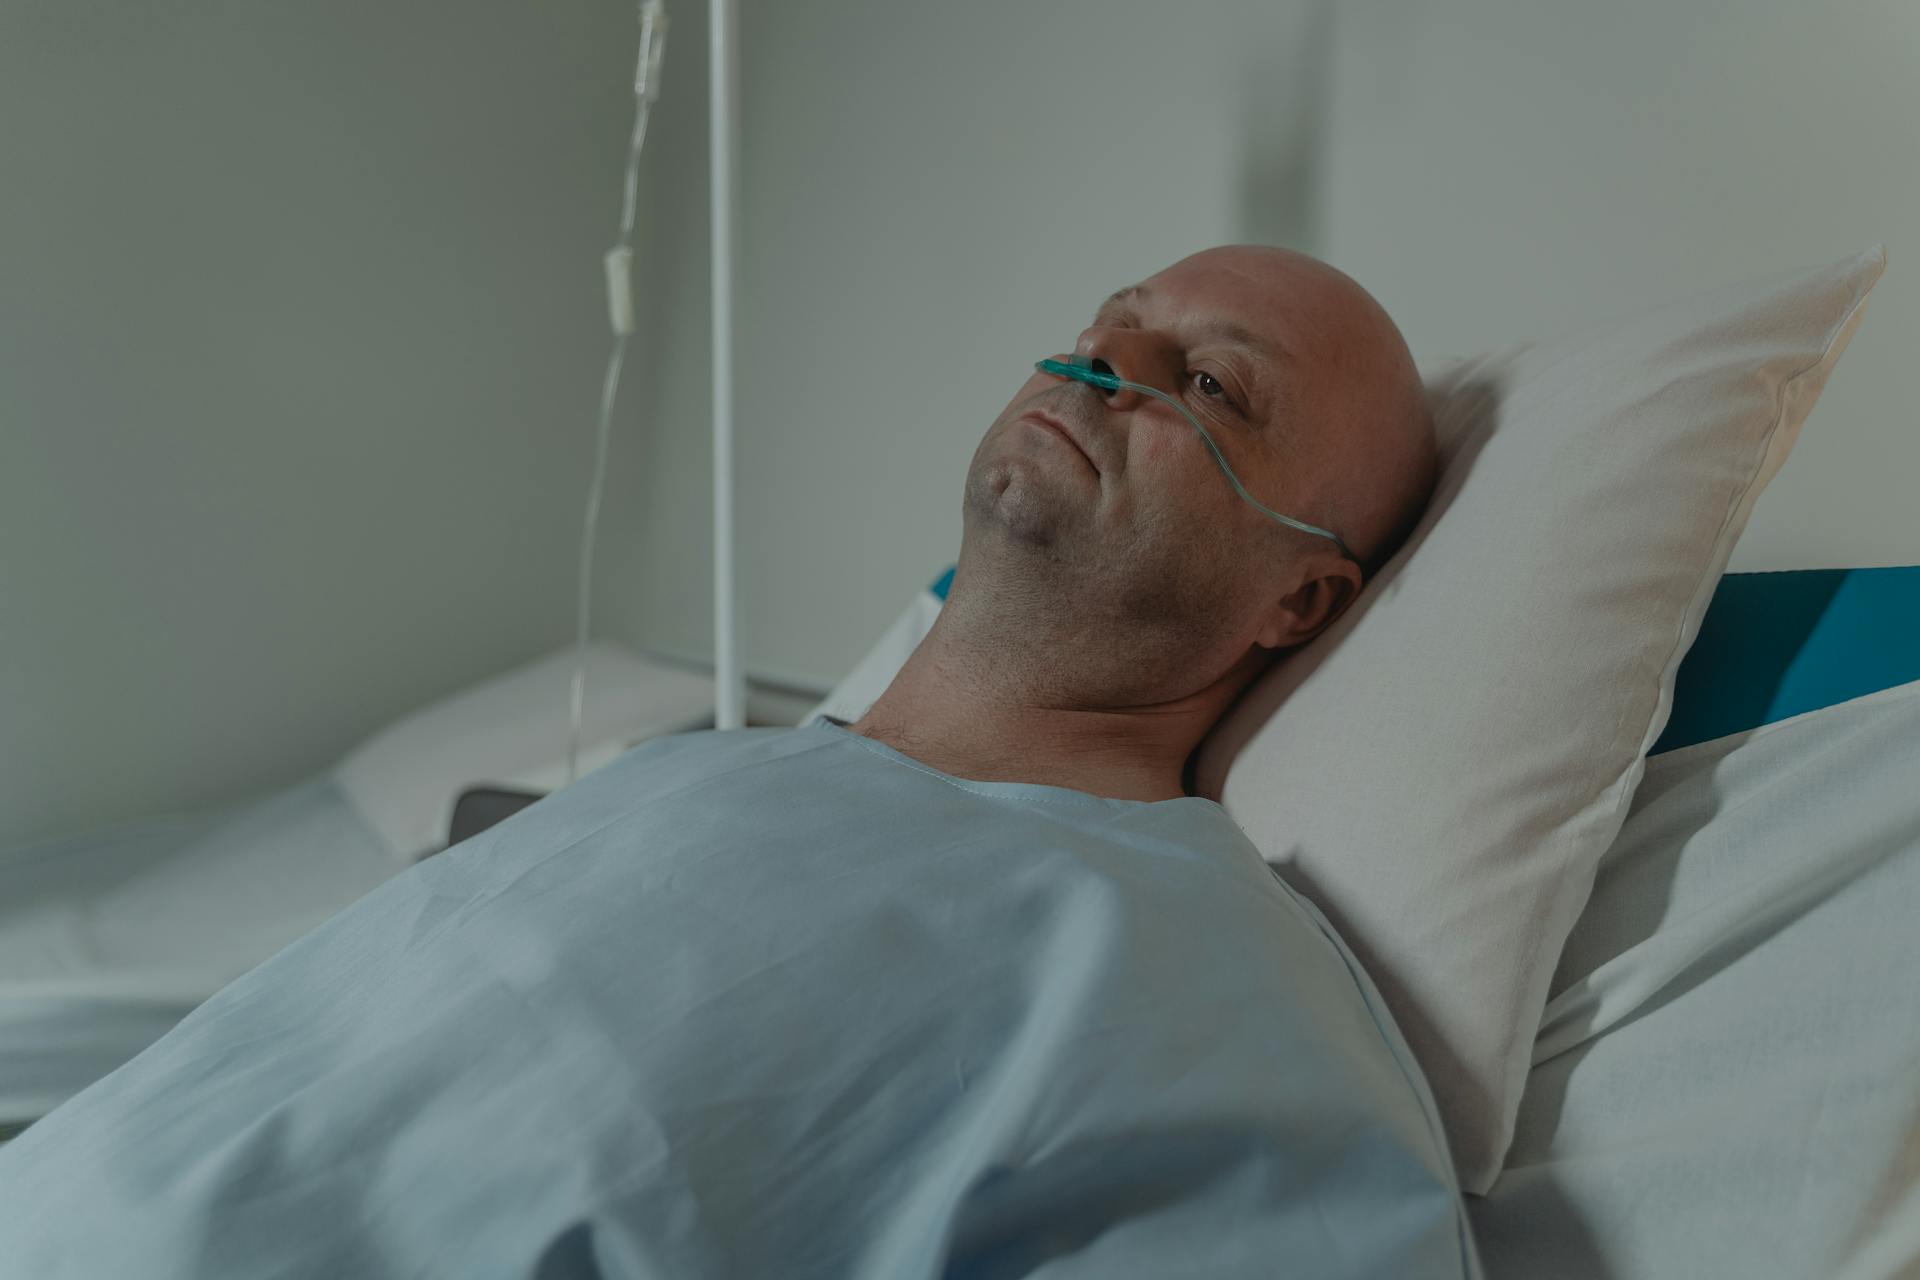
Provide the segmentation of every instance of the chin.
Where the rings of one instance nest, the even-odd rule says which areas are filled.
[[[1016,543],[1038,547],[1050,547],[1058,543],[1069,528],[1075,515],[1065,497],[1017,462],[995,461],[980,468],[969,481],[965,514],[968,522],[982,531],[999,530]]]

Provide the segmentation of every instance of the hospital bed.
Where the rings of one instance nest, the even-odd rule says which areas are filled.
[[[1847,1280],[1910,1275],[1920,1260],[1920,848],[1920,566],[1726,575],[1680,672],[1672,715],[1554,976],[1512,1147],[1490,1194],[1467,1201],[1489,1276],[1815,1275],[1808,1260],[1849,1257]],[[427,714],[394,727],[337,769],[235,809],[132,825],[0,856],[0,1122],[17,1128],[141,1050],[218,986],[408,865],[421,821],[447,822],[449,795],[410,828],[405,797],[365,790],[381,763],[429,752],[450,723]],[[699,726],[707,690],[684,682],[663,700],[636,693],[628,722],[595,734],[598,763],[653,733]],[[939,611],[952,570],[916,598],[866,661],[895,669]],[[563,781],[548,767],[467,767],[462,776],[547,791]],[[535,713],[493,685],[450,724]]]

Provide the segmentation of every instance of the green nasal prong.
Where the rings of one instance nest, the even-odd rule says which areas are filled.
[[[1091,368],[1091,357],[1075,354],[1067,357],[1065,361],[1050,359],[1037,360],[1035,367],[1041,371],[1084,382],[1109,391],[1118,391],[1124,383],[1117,375],[1099,373]]]

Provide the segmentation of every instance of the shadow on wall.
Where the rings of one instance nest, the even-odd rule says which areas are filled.
[[[1272,58],[1249,69],[1248,82],[1240,95],[1242,148],[1237,205],[1239,239],[1244,242],[1277,245],[1315,254],[1322,244],[1318,198],[1327,141],[1334,18],[1333,0],[1319,0],[1302,8],[1288,47],[1272,51]]]

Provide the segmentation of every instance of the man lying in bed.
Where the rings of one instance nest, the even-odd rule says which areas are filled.
[[[1219,805],[1187,793],[1184,766],[1204,732],[1274,654],[1310,640],[1340,614],[1421,513],[1436,470],[1432,426],[1407,347],[1383,310],[1344,274],[1289,251],[1239,246],[1195,254],[1107,302],[1076,341],[1091,368],[1180,397],[1260,504],[1338,534],[1346,546],[1273,520],[1237,495],[1194,427],[1162,400],[1036,372],[984,434],[965,481],[963,545],[945,611],[888,690],[858,723],[681,735],[653,742],[384,886],[214,996],[161,1041],[0,1150],[0,1269],[23,1276],[914,1277],[1464,1276],[1478,1271],[1430,1094],[1371,985],[1318,912],[1284,888]]]

